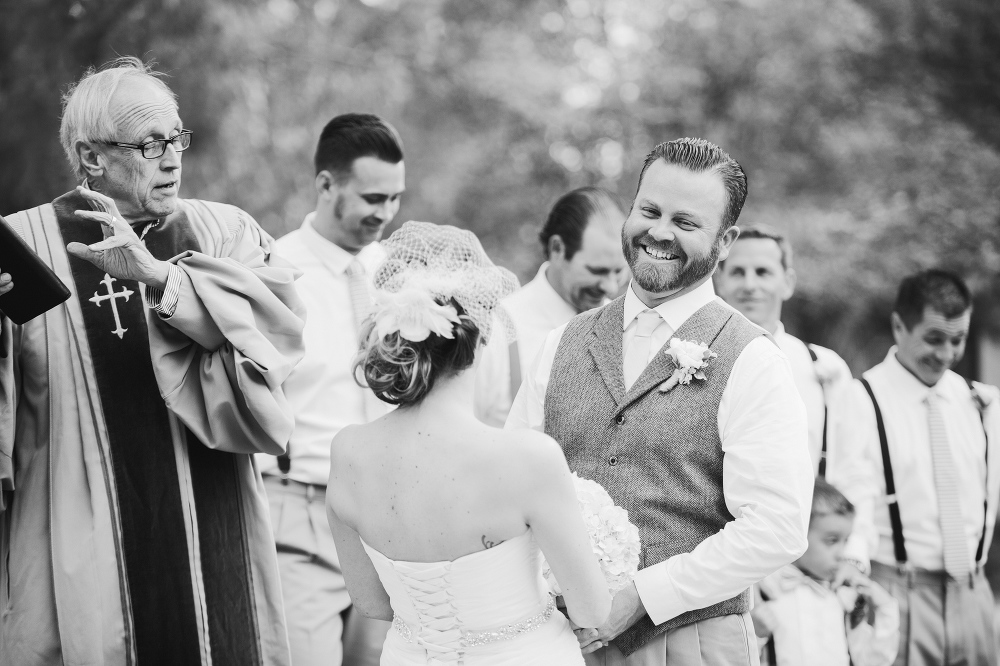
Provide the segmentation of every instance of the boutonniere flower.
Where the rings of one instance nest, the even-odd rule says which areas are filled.
[[[973,385],[970,385],[970,390],[974,401],[978,409],[982,414],[990,404],[990,398]]]
[[[679,384],[689,384],[693,379],[702,380],[707,380],[704,370],[710,360],[718,355],[711,351],[706,344],[677,338],[672,338],[669,342],[668,347],[663,353],[672,358],[677,367],[668,379],[659,386],[659,391],[663,394]]]

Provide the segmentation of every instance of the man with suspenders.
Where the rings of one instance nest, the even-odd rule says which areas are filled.
[[[767,331],[789,359],[795,383],[806,406],[809,423],[809,447],[814,469],[818,476],[826,476],[831,433],[829,428],[831,407],[853,377],[846,363],[835,351],[813,344],[807,344],[786,332],[780,320],[783,302],[789,299],[794,291],[796,276],[792,261],[792,248],[788,240],[777,230],[760,225],[743,227],[727,259],[721,263],[714,279],[719,296],[751,321]]]
[[[870,466],[861,463],[861,456],[853,441],[836,439],[833,424],[853,376],[846,362],[833,350],[814,344],[808,344],[786,332],[781,322],[782,305],[793,295],[796,282],[792,247],[787,238],[776,229],[764,225],[744,226],[726,261],[721,262],[715,276],[715,286],[719,296],[751,321],[768,332],[789,360],[795,385],[806,407],[809,432],[809,451],[815,474],[831,482],[853,503],[867,496],[872,482]],[[857,572],[868,574],[868,549],[861,534],[854,534],[849,540],[835,584],[858,578]]]
[[[890,323],[896,343],[883,362],[868,370],[846,395],[844,418],[837,423],[838,438],[849,438],[862,446],[865,460],[875,471],[872,496],[858,506],[858,528],[867,533],[871,544],[872,577],[900,602],[901,640],[896,666],[997,665],[993,596],[982,570],[996,517],[1000,475],[994,447],[1000,434],[1000,394],[995,387],[969,382],[950,370],[962,357],[967,339],[972,307],[971,293],[959,276],[940,270],[928,270],[906,278],[901,284]]]

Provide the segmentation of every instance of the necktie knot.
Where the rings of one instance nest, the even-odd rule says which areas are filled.
[[[660,314],[655,310],[646,309],[637,316],[637,322],[636,337],[650,337],[662,321]]]

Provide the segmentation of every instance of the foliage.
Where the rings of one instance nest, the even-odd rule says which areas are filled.
[[[570,187],[598,183],[630,200],[643,156],[658,141],[684,135],[701,135],[725,146],[747,169],[752,190],[741,223],[767,222],[788,230],[797,249],[798,293],[787,308],[790,329],[841,351],[857,371],[878,360],[886,352],[887,313],[898,279],[915,268],[941,264],[959,268],[983,296],[977,325],[998,320],[988,296],[1000,292],[1000,198],[994,185],[1000,175],[997,117],[997,9],[993,0],[857,0],[523,0],[499,2],[484,0],[92,0],[36,0],[27,8],[2,5],[0,31],[0,213],[52,199],[71,185],[56,138],[59,92],[85,70],[120,53],[156,57],[180,97],[182,116],[196,138],[185,158],[184,195],[232,202],[252,212],[275,236],[295,227],[315,203],[311,157],[314,140],[329,117],[350,110],[372,110],[396,123],[406,142],[408,190],[397,222],[413,218],[456,224],[474,230],[497,261],[528,279],[542,258],[535,234],[551,203]]]

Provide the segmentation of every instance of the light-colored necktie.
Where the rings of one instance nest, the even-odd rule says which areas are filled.
[[[625,355],[623,363],[623,371],[626,390],[630,389],[649,363],[651,347],[651,335],[663,321],[659,313],[655,310],[648,309],[641,312],[636,318],[637,324],[636,332]]]
[[[949,444],[938,396],[932,393],[925,400],[928,410],[929,436],[943,545],[944,564],[947,572],[956,579],[961,579],[970,573],[969,548],[965,533],[959,495],[960,485],[952,453]]]
[[[372,304],[364,267],[359,260],[353,259],[346,271],[348,278],[348,283],[356,328],[359,333],[363,322],[370,313],[372,308]]]
[[[363,264],[355,258],[347,268],[348,283],[355,323],[359,339],[362,325],[372,310],[372,301]],[[370,389],[363,387],[364,409],[366,423],[371,421],[386,413],[386,408]]]

